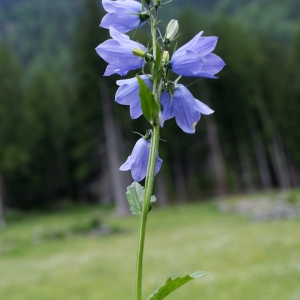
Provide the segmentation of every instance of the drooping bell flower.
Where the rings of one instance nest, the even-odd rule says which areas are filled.
[[[134,78],[122,80],[118,80],[116,84],[120,86],[118,89],[116,93],[115,100],[117,103],[124,105],[130,105],[130,115],[132,119],[135,119],[139,117],[143,114],[142,112],[140,100],[139,91],[140,86],[139,85],[136,77],[134,77]],[[148,76],[144,75],[141,75],[140,78],[142,78],[150,90],[152,87],[152,85],[151,81]]]
[[[165,91],[162,95],[161,99],[161,103],[163,108],[162,115],[162,121],[161,125],[162,127],[165,121],[174,117],[178,126],[186,133],[195,133],[195,127],[199,120],[200,120],[201,114],[208,115],[214,112],[209,107],[200,101],[194,98],[188,89],[182,84],[177,84],[171,94],[169,91]]]
[[[131,154],[126,161],[118,170],[125,171],[131,170],[131,174],[134,181],[138,182],[144,179],[146,175],[148,163],[150,148],[151,143],[147,140],[144,138],[140,138],[135,145]],[[155,175],[159,172],[163,161],[157,154],[156,159],[156,163],[154,176]]]
[[[173,72],[180,75],[191,77],[201,77],[215,79],[217,78],[215,74],[219,72],[225,65],[224,61],[218,56],[212,53],[211,53],[215,48],[218,38],[214,36],[208,37],[202,37],[203,31],[201,31],[190,41],[183,46],[178,49],[173,55],[171,59],[170,65]]]
[[[112,38],[108,40],[97,46],[96,50],[99,56],[103,58],[109,64],[106,69],[104,76],[109,76],[113,74],[118,74],[122,76],[127,74],[129,70],[134,70],[142,67],[145,63],[144,59],[133,54],[133,49],[138,49],[145,53],[147,52],[147,48],[138,43],[133,41],[126,35],[119,32],[111,26],[110,28],[110,34]]]
[[[103,18],[100,25],[101,27],[109,29],[111,25],[113,27],[121,33],[125,33],[131,30],[136,28],[141,25],[145,24],[145,22],[149,17],[149,13],[145,11],[142,11],[142,3],[132,0],[114,0],[116,1],[108,0],[102,0],[103,8],[108,12]]]

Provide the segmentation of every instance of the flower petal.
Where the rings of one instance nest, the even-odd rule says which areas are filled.
[[[131,10],[134,12],[141,12],[142,8],[142,6],[139,2],[131,0],[115,0],[117,1],[109,0],[102,0],[102,4],[105,10],[110,13],[123,13],[124,11]]]
[[[156,163],[154,175],[158,175],[157,174],[159,171],[161,167],[163,161],[157,154]]]
[[[212,36],[210,37],[200,37],[197,42],[191,49],[198,53],[200,56],[204,56],[210,53],[215,49],[218,39],[218,37]]]
[[[213,75],[217,73],[222,70],[225,65],[225,63],[220,57],[216,55],[211,53],[204,56],[204,59],[203,72],[205,72],[209,73]]]
[[[202,114],[207,115],[212,114],[214,111],[205,104],[199,100],[195,99],[196,107],[197,111],[198,111]]]
[[[126,171],[130,170],[131,166],[133,162],[132,155],[130,155],[127,159],[125,163],[118,169],[122,171]]]
[[[174,92],[174,97],[173,102],[176,122],[183,131],[187,133],[195,133],[195,125],[200,119],[200,114],[197,105],[193,96],[190,92],[184,85],[178,84],[178,88]]]
[[[123,34],[116,30],[114,27],[110,26],[109,31],[110,31],[110,35],[112,38],[121,42],[125,42],[125,43],[129,41],[130,41],[130,39],[128,35]],[[131,41],[132,43],[136,44],[136,42]]]
[[[134,154],[134,161],[131,166],[131,173],[134,180],[134,181],[138,182],[144,179],[146,175],[147,170],[148,160],[150,148],[150,142],[146,141],[145,139],[141,138],[137,143],[135,147],[135,149],[138,145],[138,150],[135,154],[133,153],[132,152],[132,157]]]
[[[137,16],[131,13],[125,13],[121,14],[117,13],[107,13],[103,18],[100,24],[101,27],[106,28],[110,28],[110,26],[114,28],[120,32],[120,33],[124,33],[129,31],[138,27],[140,23],[140,18]]]
[[[175,52],[171,60],[171,67],[173,72],[180,75],[193,77],[198,75],[196,74],[202,71],[203,66],[203,61],[202,59],[195,51],[191,50],[187,50],[183,52]]]
[[[163,127],[165,121],[174,117],[175,116],[173,108],[175,107],[172,104],[173,99],[171,97],[170,93],[167,91],[165,91],[161,96],[161,103],[163,108],[162,115],[161,127]]]
[[[198,33],[194,38],[184,45],[178,49],[177,50],[176,52],[183,52],[189,49],[193,49],[193,48],[197,43],[199,39],[202,35],[205,32],[203,31],[202,31]]]

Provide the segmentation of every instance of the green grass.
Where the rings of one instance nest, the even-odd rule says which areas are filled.
[[[193,272],[199,269],[212,272],[208,275],[189,283],[172,294],[166,299],[181,300],[206,300],[300,300],[300,219],[280,220],[265,222],[254,222],[247,218],[231,214],[220,214],[213,203],[152,210],[149,219],[146,246],[144,274],[144,291],[145,299],[169,276],[175,276]],[[111,300],[134,299],[135,258],[139,223],[139,217],[115,218],[109,210],[94,207],[72,209],[67,212],[53,214],[25,216],[10,222],[5,230],[0,231],[0,300],[92,300],[107,299]],[[67,235],[62,238],[51,238],[46,234],[54,230],[67,230],[85,224],[96,216],[100,217],[104,223],[120,230],[115,233],[94,237],[79,234]]]

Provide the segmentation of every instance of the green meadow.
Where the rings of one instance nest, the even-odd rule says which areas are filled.
[[[172,294],[166,299],[180,300],[185,299],[208,300],[300,300],[300,218],[274,220],[263,222],[253,221],[250,217],[229,213],[221,213],[214,202],[207,202],[203,204],[192,204],[185,206],[175,206],[163,209],[155,209],[151,212],[148,225],[144,270],[144,300],[149,295],[170,276],[182,275],[200,270],[204,270],[210,272],[205,277],[192,281]],[[0,231],[0,300],[67,300],[134,299],[135,258],[139,223],[139,218],[132,216],[121,218],[114,216],[112,210],[96,207],[91,208],[77,207],[57,213],[17,215],[9,217],[7,228]]]

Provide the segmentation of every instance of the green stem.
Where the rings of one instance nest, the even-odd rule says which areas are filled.
[[[142,300],[142,286],[143,264],[144,247],[145,241],[146,228],[148,216],[150,205],[150,201],[152,194],[154,182],[154,175],[156,163],[156,158],[158,151],[159,144],[159,140],[160,124],[153,124],[153,131],[151,139],[151,144],[148,163],[146,178],[145,183],[144,200],[142,213],[141,220],[141,224],[139,236],[138,249],[137,257],[136,276],[136,300]],[[151,28],[153,47],[153,51],[154,63],[152,71],[153,87],[153,94],[156,102],[159,103],[160,101],[160,97],[158,89],[158,81],[161,79],[155,77],[157,65],[155,67],[157,47],[156,40],[157,20],[157,16],[155,13],[155,18],[151,20]]]
[[[152,193],[154,181],[154,174],[156,162],[156,158],[159,144],[159,133],[160,129],[159,125],[153,125],[153,133],[151,143],[147,173],[145,186],[144,201],[142,214],[141,219],[141,224],[139,238],[137,258],[137,266],[136,289],[136,300],[142,300],[142,282],[143,260],[144,248],[146,229],[148,215]]]

